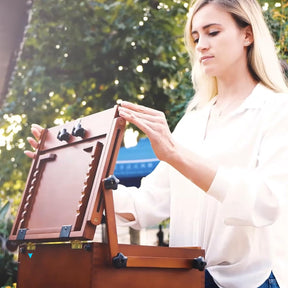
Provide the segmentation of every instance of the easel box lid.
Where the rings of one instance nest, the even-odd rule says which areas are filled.
[[[103,179],[113,173],[119,149],[122,141],[125,128],[125,120],[118,115],[118,108],[116,107],[87,116],[77,120],[68,122],[62,125],[46,129],[41,137],[35,158],[32,163],[17,215],[9,239],[18,243],[29,241],[58,241],[74,239],[87,240],[93,239],[96,227],[101,221],[103,213]],[[68,134],[65,139],[60,140],[64,128]],[[75,134],[75,129],[80,127],[84,133]]]

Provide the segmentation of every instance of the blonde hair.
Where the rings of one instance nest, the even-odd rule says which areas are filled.
[[[196,61],[195,46],[191,33],[192,29],[192,21],[195,14],[204,6],[210,3],[214,3],[218,5],[231,15],[239,27],[243,28],[250,25],[254,36],[254,42],[248,47],[247,54],[248,67],[253,78],[272,90],[276,92],[288,92],[288,90],[284,75],[277,54],[274,41],[263,16],[261,8],[257,0],[193,0],[191,6],[186,25],[184,38],[186,47],[189,54],[192,67],[192,82],[195,90],[195,94],[192,100],[188,106],[188,110],[204,105],[218,93],[216,77],[207,76],[201,68],[199,61]]]

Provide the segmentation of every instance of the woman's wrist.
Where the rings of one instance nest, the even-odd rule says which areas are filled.
[[[212,183],[217,171],[217,166],[209,161],[203,157],[179,144],[175,142],[173,147],[167,154],[167,158],[166,162],[182,174],[200,188],[206,192],[208,191]]]

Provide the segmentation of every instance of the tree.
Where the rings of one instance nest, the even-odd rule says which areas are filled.
[[[166,0],[162,2],[155,0],[132,0],[122,1],[102,0],[98,1],[34,0],[32,11],[32,19],[26,30],[23,48],[10,84],[10,89],[1,111],[0,134],[0,161],[5,164],[0,166],[0,198],[15,198],[11,211],[15,213],[23,189],[31,161],[22,154],[27,145],[25,139],[30,133],[30,125],[35,122],[48,127],[109,108],[115,105],[117,99],[123,99],[143,104],[164,111],[172,129],[182,115],[187,102],[193,95],[193,89],[191,85],[189,61],[183,44],[183,31],[188,10],[188,1],[180,0]],[[287,4],[282,3],[282,7],[275,7],[276,1],[260,1],[263,5],[267,2],[269,6],[265,13],[276,41],[280,56],[287,60]]]
[[[13,254],[8,251],[6,247],[6,243],[12,227],[12,219],[10,215],[9,216],[10,203],[6,202],[3,206],[0,200],[0,288],[4,285],[11,285],[16,282],[17,274],[17,264],[13,258]]]
[[[266,21],[274,38],[279,54],[279,58],[283,59],[287,64],[288,58],[288,5],[287,1],[278,1],[272,0],[274,1],[261,1],[265,10],[264,15],[266,17]]]
[[[185,73],[189,79],[186,69],[187,62],[182,41],[182,29],[187,11],[185,2],[166,1],[165,5],[155,1],[125,1],[125,5],[120,1],[97,1],[39,0],[34,2],[32,20],[27,28],[23,50],[11,83],[10,90],[1,112],[4,120],[1,124],[3,136],[8,137],[5,141],[6,149],[1,149],[1,160],[10,163],[1,169],[1,193],[10,196],[21,193],[30,162],[23,154],[30,125],[35,122],[49,127],[67,120],[80,117],[112,107],[119,98],[138,102],[165,111],[168,115],[172,113],[171,104],[178,96],[167,93],[172,85],[176,85]]]

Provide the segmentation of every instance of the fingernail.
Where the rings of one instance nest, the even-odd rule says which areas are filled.
[[[116,101],[117,105],[121,106],[121,105],[123,101],[122,99],[119,99]]]

